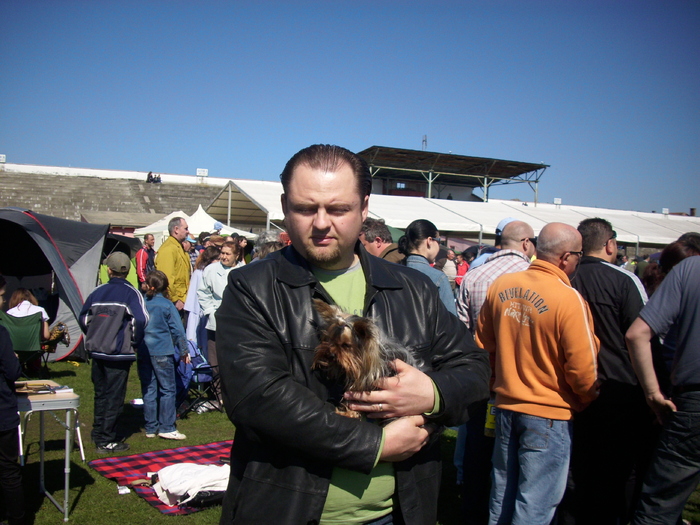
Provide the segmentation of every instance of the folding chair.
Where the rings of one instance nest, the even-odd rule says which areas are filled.
[[[214,372],[217,367],[211,366],[194,341],[188,341],[191,362],[187,365],[181,361],[178,367],[178,417],[183,418],[191,411],[198,411],[217,410],[223,413],[223,408],[218,401],[220,397],[220,383],[219,378],[214,376]]]
[[[42,316],[41,311],[25,317],[16,317],[0,311],[0,324],[8,330],[14,349],[18,356],[23,370],[23,376],[29,378],[30,374],[28,369],[28,365],[37,358],[41,359],[43,352],[41,344]],[[40,369],[42,378],[49,378],[49,372],[47,362],[44,360],[43,365]]]

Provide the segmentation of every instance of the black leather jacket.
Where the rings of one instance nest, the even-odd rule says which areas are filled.
[[[237,429],[231,455],[231,476],[222,514],[221,524],[318,524],[334,466],[369,473],[372,469],[381,444],[382,429],[374,424],[336,415],[329,399],[329,389],[321,375],[310,369],[314,352],[319,341],[315,322],[319,319],[310,299],[317,297],[332,302],[303,259],[291,246],[231,273],[221,306],[217,312],[217,351],[227,413]],[[434,417],[437,423],[453,426],[467,421],[467,406],[488,396],[489,367],[487,354],[476,346],[463,323],[443,307],[433,282],[417,271],[368,255],[358,242],[356,247],[367,281],[365,313],[375,318],[384,331],[410,348],[432,369],[427,372],[440,391],[442,408]],[[395,463],[397,490],[395,494],[395,523],[435,524],[441,471],[438,440],[404,462]]]

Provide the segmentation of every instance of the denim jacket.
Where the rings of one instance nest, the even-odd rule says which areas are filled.
[[[441,271],[431,267],[427,259],[421,255],[411,254],[406,258],[406,266],[415,269],[428,276],[437,287],[439,292],[439,296],[441,300],[446,307],[448,311],[456,316],[457,314],[454,295],[451,289],[447,276]]]
[[[146,297],[145,305],[149,315],[149,322],[145,330],[144,342],[148,352],[151,356],[162,355],[173,355],[175,346],[180,349],[180,355],[186,355],[187,349],[185,331],[178,311],[170,300],[159,293],[152,297]]]

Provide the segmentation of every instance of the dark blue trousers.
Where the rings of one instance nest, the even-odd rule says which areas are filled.
[[[674,524],[679,520],[686,502],[700,482],[700,391],[673,395],[672,399],[678,410],[663,427],[660,438],[642,487],[642,495],[633,520],[632,524]]]
[[[118,441],[117,437],[116,428],[118,418],[122,412],[125,399],[129,370],[133,361],[111,361],[99,359],[92,359],[92,379],[95,391],[94,408],[94,419],[92,433],[92,441],[99,446]]]

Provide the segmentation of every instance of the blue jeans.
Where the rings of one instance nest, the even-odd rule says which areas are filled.
[[[557,507],[563,496],[566,485],[571,451],[572,421],[553,420],[497,408],[496,413],[496,441],[494,446],[489,525],[502,524],[525,525],[549,525]]]
[[[145,432],[150,434],[171,432],[175,430],[176,410],[176,391],[175,362],[173,354],[155,357],[143,352],[138,355],[138,371],[141,385],[144,404],[143,409],[145,421]]]
[[[672,524],[677,523],[688,499],[698,485],[700,478],[700,392],[690,392],[676,395],[671,398],[678,409],[664,425],[657,447],[643,485],[641,497],[632,524]]]

